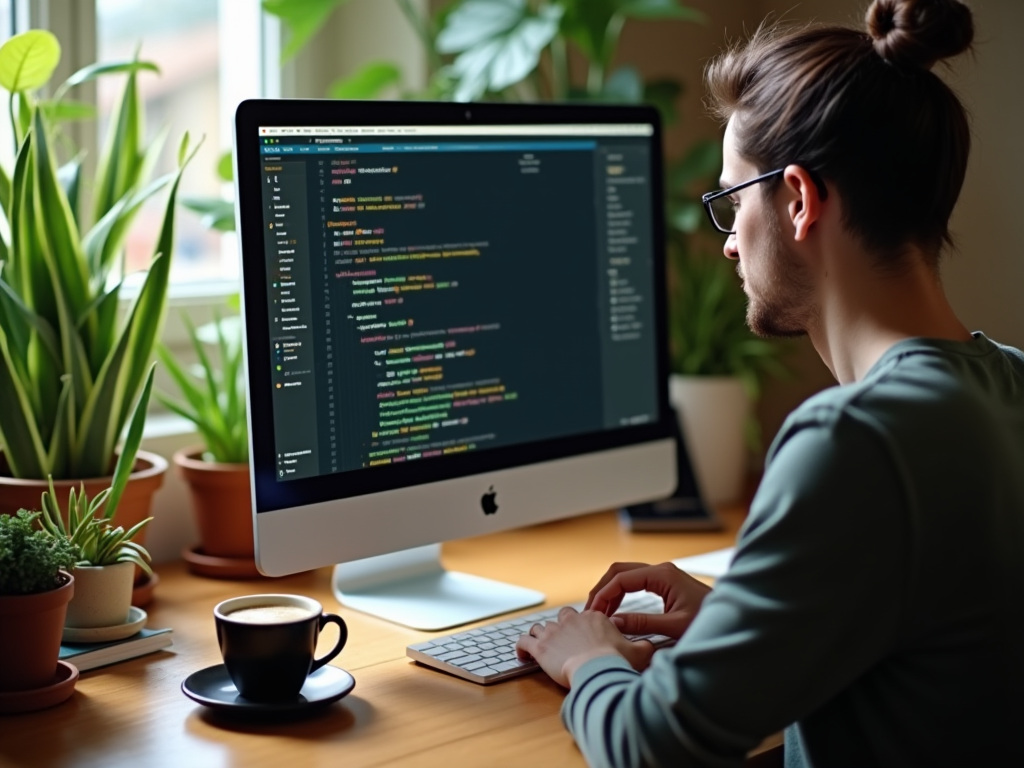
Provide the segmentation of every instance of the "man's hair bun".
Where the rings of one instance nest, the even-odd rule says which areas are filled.
[[[974,35],[974,26],[971,10],[959,0],[874,0],[866,13],[866,25],[876,51],[883,59],[898,67],[929,69],[940,60],[955,56],[969,49]]]

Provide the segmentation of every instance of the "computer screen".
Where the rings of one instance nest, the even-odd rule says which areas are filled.
[[[674,485],[666,386],[659,131],[650,108],[577,108],[303,102],[247,102],[239,108],[236,139],[257,549],[259,566],[271,574],[374,555],[668,494]],[[524,485],[538,484],[548,498],[538,502]]]

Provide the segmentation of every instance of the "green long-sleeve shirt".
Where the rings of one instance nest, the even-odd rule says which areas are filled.
[[[861,381],[817,394],[791,414],[773,443],[762,482],[740,534],[734,560],[676,647],[656,653],[649,669],[638,675],[619,656],[593,659],[576,671],[562,716],[591,766],[735,766],[765,737],[786,727],[786,759],[789,766],[1005,765],[1016,762],[1024,713],[1024,354],[976,334],[972,342],[911,339],[892,346]]]

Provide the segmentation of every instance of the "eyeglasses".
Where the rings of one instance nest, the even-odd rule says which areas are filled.
[[[780,168],[729,188],[708,193],[702,196],[703,206],[712,224],[716,230],[724,234],[735,234],[736,208],[729,196],[738,191],[770,179],[784,172],[785,168]]]
[[[724,234],[735,234],[735,224],[736,212],[735,205],[729,196],[738,191],[772,178],[784,172],[785,168],[780,168],[729,188],[704,194],[701,199],[706,212],[714,228]],[[816,187],[821,200],[826,200],[828,196],[828,190],[821,176],[813,170],[807,170]]]

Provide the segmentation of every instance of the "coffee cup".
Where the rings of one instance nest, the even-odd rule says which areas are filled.
[[[348,633],[344,620],[335,614],[323,614],[323,607],[318,601],[304,596],[284,594],[263,594],[232,598],[219,603],[214,609],[217,637],[227,671],[241,696],[251,701],[268,703],[289,701],[297,697],[308,676],[336,657],[345,645]],[[339,628],[339,637],[333,649],[320,659],[314,657],[320,631],[331,622]]]

